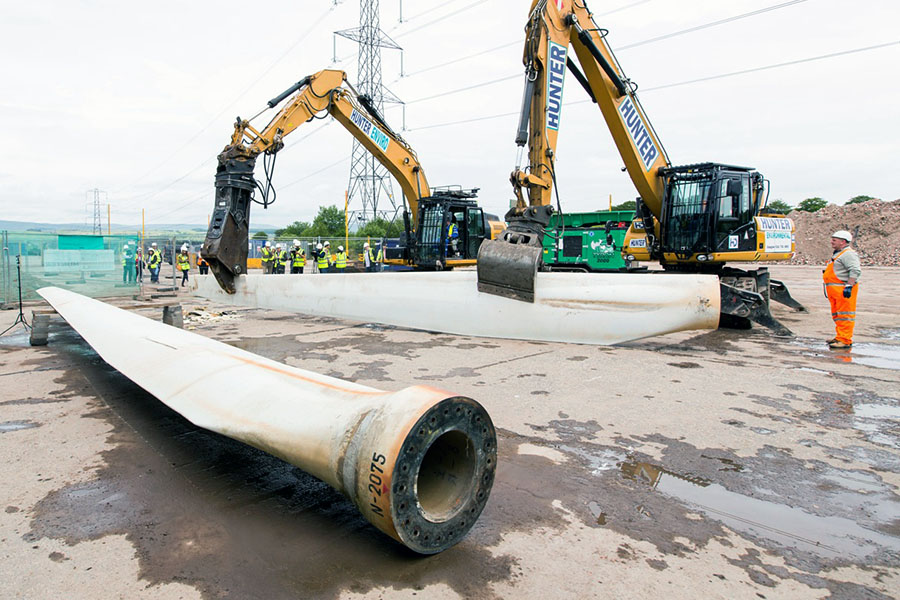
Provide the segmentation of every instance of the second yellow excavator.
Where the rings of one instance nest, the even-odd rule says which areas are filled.
[[[483,212],[474,199],[477,189],[465,190],[458,187],[430,188],[421,164],[411,146],[390,128],[366,96],[358,94],[341,70],[322,70],[301,80],[267,103],[268,110],[291,98],[262,130],[256,130],[249,121],[238,118],[230,142],[218,156],[215,206],[201,255],[207,261],[220,286],[228,293],[235,293],[234,278],[245,273],[248,253],[249,214],[251,203],[256,202],[266,207],[275,200],[271,179],[276,154],[284,147],[284,138],[304,123],[330,114],[361,143],[391,174],[401,186],[406,206],[403,215],[405,231],[398,246],[385,249],[385,262],[432,270],[474,265],[481,242],[498,234],[498,218]],[[262,185],[254,176],[255,162],[262,153],[266,180]]]
[[[526,301],[533,301],[535,272],[554,268],[542,263],[542,242],[546,236],[558,238],[560,251],[566,251],[562,236],[550,226],[554,192],[558,195],[555,171],[557,139],[562,120],[563,86],[567,69],[599,107],[627,171],[639,194],[636,213],[625,238],[623,252],[626,261],[656,261],[667,271],[717,274],[720,282],[723,321],[755,321],[781,334],[791,333],[769,313],[769,298],[803,311],[781,282],[770,280],[767,269],[748,270],[725,266],[725,261],[761,262],[791,259],[795,246],[793,221],[767,212],[768,181],[756,169],[712,162],[673,167],[637,96],[636,87],[625,75],[607,42],[607,31],[597,26],[585,0],[533,0],[527,26],[523,61],[526,69],[526,82],[516,144],[528,148],[528,166],[517,165],[510,178],[518,201],[505,217],[509,225],[500,239],[483,244],[478,257],[478,290]],[[581,69],[568,54],[571,46]]]

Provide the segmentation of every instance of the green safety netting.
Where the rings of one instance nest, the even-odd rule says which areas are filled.
[[[61,234],[1,231],[0,237],[0,306],[9,306],[18,302],[19,271],[21,275],[22,301],[39,300],[36,290],[46,286],[54,286],[72,290],[87,296],[97,298],[134,295],[139,290],[139,284],[133,258],[135,250],[141,241],[138,235],[103,235]],[[155,237],[142,240],[145,249],[154,241],[165,255],[160,274],[161,279],[175,276],[171,263],[172,249],[188,243],[194,252],[202,241],[188,238]],[[144,280],[150,280],[145,269]]]

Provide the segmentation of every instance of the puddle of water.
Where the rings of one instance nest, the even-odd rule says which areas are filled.
[[[822,517],[800,509],[731,492],[722,486],[700,478],[680,476],[648,463],[622,463],[621,468],[626,477],[646,482],[659,492],[690,505],[735,531],[770,540],[778,544],[830,558],[852,557],[862,559],[882,549],[896,552],[900,551],[900,539],[865,528],[850,519],[839,517]]]
[[[867,440],[875,444],[886,446],[893,448],[900,449],[900,440],[886,432],[882,431],[882,426],[877,423],[869,421],[855,420],[853,428],[864,433]]]
[[[900,340],[900,329],[882,329],[878,331],[887,339],[892,340]]]
[[[24,330],[21,325],[17,325],[18,330],[13,330],[0,337],[0,346],[15,348],[30,348],[30,332]]]
[[[883,492],[884,486],[873,474],[857,472],[848,473],[843,471],[833,470],[823,475],[824,479],[831,481],[846,489],[864,493],[877,492]]]
[[[0,433],[4,433],[33,428],[38,427],[40,424],[30,421],[9,421],[0,423]]]
[[[900,370],[900,346],[896,346],[883,344],[864,343],[862,344],[855,344],[851,350],[851,354],[854,362],[874,367],[895,370]]]
[[[900,429],[895,421],[900,421],[900,406],[871,403],[867,404],[858,404],[851,407],[856,418],[853,419],[853,428],[865,433],[867,439],[873,443],[900,449]]]
[[[824,343],[806,338],[793,341],[792,344],[814,352],[801,352],[800,355],[818,358],[824,358],[851,363],[856,363],[883,369],[900,370],[900,346],[896,345],[873,343],[855,343],[852,348],[845,350],[830,350]],[[826,372],[806,367],[799,367],[795,370],[824,373]],[[886,335],[886,339],[899,339],[890,335]],[[900,336],[900,330],[897,330],[897,336]]]
[[[856,404],[853,408],[856,415],[863,418],[880,419],[900,420],[900,406],[894,406],[883,404]]]
[[[593,502],[589,502],[588,507],[592,515],[595,519],[598,525],[606,525],[607,521],[607,516],[600,505],[598,503],[591,501]]]
[[[813,368],[805,367],[797,367],[793,369],[795,370],[809,372],[817,374],[826,375],[834,375],[831,372],[823,370]]]
[[[588,451],[583,448],[564,445],[558,445],[557,448],[563,452],[575,455],[583,459],[591,469],[594,475],[603,472],[618,468],[626,458],[626,454],[607,450],[603,450],[598,453]]]

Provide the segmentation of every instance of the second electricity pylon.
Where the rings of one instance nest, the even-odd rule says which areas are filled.
[[[396,96],[383,86],[382,79],[381,48],[403,49],[380,29],[379,0],[360,0],[360,27],[336,32],[339,36],[355,41],[359,44],[357,88],[360,94],[368,96],[379,113],[383,115],[384,102],[403,104]],[[358,141],[354,140],[348,191],[350,205],[359,200],[362,205],[362,220],[379,217],[378,202],[386,197],[391,203],[391,217],[397,212],[397,204],[394,197],[391,177],[387,170]],[[381,210],[382,216],[389,211]]]
[[[102,235],[102,224],[100,196],[106,192],[95,188],[92,190],[88,190],[87,195],[93,194],[93,220],[92,233],[95,235]]]

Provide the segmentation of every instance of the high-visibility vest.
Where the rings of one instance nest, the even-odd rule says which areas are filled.
[[[458,231],[457,226],[454,222],[449,225],[448,232],[448,239],[458,238]]]
[[[365,254],[368,260],[369,265],[374,264],[375,260],[374,253],[371,247],[370,247],[365,250]]]
[[[161,252],[157,249],[151,249],[149,255],[148,265],[150,268],[154,268],[158,267],[161,262]]]
[[[134,253],[130,249],[126,249],[123,253],[123,267],[128,266],[129,262],[133,262],[134,258]]]
[[[328,258],[327,253],[324,249],[318,252],[317,259],[317,266],[320,270],[328,268]]]
[[[342,251],[337,253],[336,258],[336,267],[339,269],[345,269],[347,265],[347,253]]]
[[[177,268],[182,271],[186,271],[190,270],[190,260],[188,254],[179,253],[176,258]]]
[[[380,246],[375,260],[380,263],[383,259],[383,254],[382,249]]]
[[[267,263],[272,261],[273,255],[272,251],[269,247],[263,246],[261,249],[261,259],[262,263]]]
[[[197,263],[198,267],[201,266],[208,266],[208,262],[199,255],[197,257]]]
[[[292,250],[292,267],[305,267],[305,255],[302,249],[297,248],[297,249]]]

